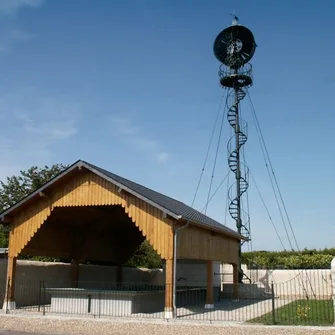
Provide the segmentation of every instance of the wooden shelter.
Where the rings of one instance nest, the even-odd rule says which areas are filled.
[[[1,223],[10,225],[10,234],[8,255],[7,290],[7,299],[15,309],[15,273],[17,256],[24,254],[71,259],[73,264],[73,282],[78,281],[78,261],[100,261],[119,264],[118,281],[122,282],[122,265],[144,239],[147,239],[154,249],[166,263],[165,309],[166,317],[172,317],[175,281],[175,259],[194,259],[207,261],[207,293],[206,306],[210,309],[213,305],[213,261],[234,264],[235,282],[237,279],[238,249],[242,236],[181,202],[171,198],[83,161],[78,161],[40,188],[0,215]]]

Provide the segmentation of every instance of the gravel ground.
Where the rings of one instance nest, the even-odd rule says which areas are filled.
[[[12,331],[34,333],[71,335],[76,334],[84,335],[88,334],[93,335],[107,335],[111,334],[116,335],[173,335],[177,334],[190,335],[215,335],[219,334],[232,335],[252,335],[256,334],[263,335],[289,335],[316,334],[320,335],[327,334],[335,334],[335,328],[290,327],[245,326],[240,324],[204,323],[152,321],[143,321],[119,319],[101,319],[97,320],[77,319],[53,317],[28,317],[7,315],[5,316],[0,316],[0,333],[6,331]]]

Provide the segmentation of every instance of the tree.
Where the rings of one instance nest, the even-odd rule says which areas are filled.
[[[134,267],[141,267],[150,269],[161,268],[162,266],[162,261],[160,257],[155,251],[147,240],[144,240],[142,243],[129,259],[126,263],[125,266]]]
[[[46,165],[43,169],[36,166],[32,167],[26,171],[20,171],[20,176],[15,176],[7,177],[6,182],[0,181],[0,213],[4,211],[12,206],[37,189],[64,170],[68,166],[61,164],[55,164],[50,167]],[[0,224],[0,247],[8,247],[8,231],[6,227]]]

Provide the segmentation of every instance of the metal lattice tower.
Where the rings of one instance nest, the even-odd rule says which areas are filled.
[[[242,213],[241,196],[247,191],[248,185],[248,169],[242,159],[241,148],[247,141],[247,123],[239,117],[239,107],[241,100],[246,96],[246,89],[252,85],[252,66],[248,62],[253,56],[255,51],[256,45],[252,32],[247,28],[238,23],[238,18],[234,16],[232,25],[220,32],[214,43],[214,53],[217,59],[222,63],[219,70],[220,84],[231,91],[228,97],[233,97],[229,103],[227,98],[228,108],[227,119],[234,131],[234,135],[230,139],[227,146],[228,150],[228,163],[230,170],[235,174],[235,183],[228,189],[229,207],[229,212],[232,218],[235,220],[237,229],[239,233],[249,239],[250,235],[249,224],[249,213]],[[241,268],[241,246],[246,241],[242,241],[239,247],[239,262],[238,266],[239,272],[239,282],[242,282],[243,276],[243,272]],[[242,217],[244,217],[244,221],[242,223]]]

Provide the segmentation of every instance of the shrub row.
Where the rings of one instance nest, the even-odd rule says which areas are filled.
[[[306,249],[300,252],[296,251],[290,251],[274,252],[264,251],[246,252],[242,254],[242,263],[246,264],[252,268],[262,268],[273,269],[277,268],[286,269],[325,269],[330,268],[331,261],[335,256],[335,248],[330,249],[318,250],[308,250]]]

